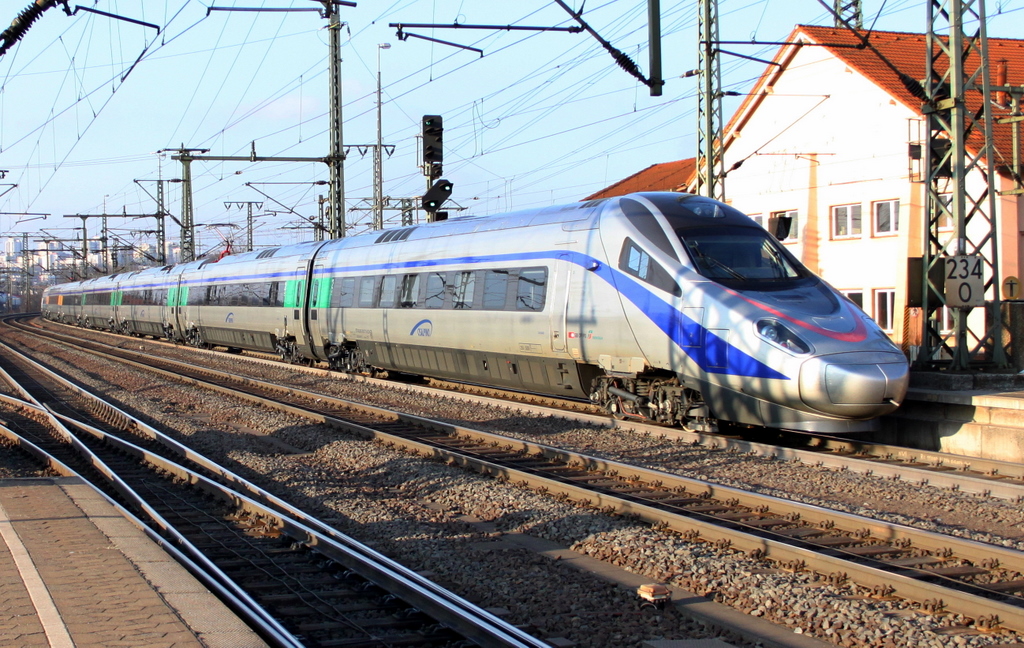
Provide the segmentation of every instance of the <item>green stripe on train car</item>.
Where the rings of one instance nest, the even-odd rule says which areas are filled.
[[[312,301],[311,308],[325,308],[329,306],[334,281],[333,277],[313,279],[312,290]]]
[[[305,289],[305,279],[301,280],[290,280],[286,281],[283,305],[286,308],[297,308],[302,306]]]

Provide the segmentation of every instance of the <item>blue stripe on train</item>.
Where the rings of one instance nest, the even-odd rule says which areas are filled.
[[[442,266],[487,264],[496,262],[568,259],[571,263],[592,272],[604,280],[641,311],[705,372],[759,378],[790,380],[787,376],[757,360],[706,329],[654,293],[640,282],[597,259],[583,253],[558,251],[542,251],[538,252],[456,257],[418,261],[397,262],[314,269],[314,275],[331,275],[339,273],[359,273],[385,270],[426,268]]]

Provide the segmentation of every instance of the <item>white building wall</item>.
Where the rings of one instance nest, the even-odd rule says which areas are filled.
[[[727,201],[745,213],[761,216],[766,226],[771,213],[797,209],[799,228],[797,239],[784,242],[796,256],[840,291],[860,291],[864,310],[878,320],[884,319],[876,297],[894,290],[890,331],[897,342],[914,341],[914,332],[905,332],[907,259],[922,255],[924,185],[913,181],[907,145],[923,135],[921,116],[821,47],[800,47],[781,73],[766,77],[758,90],[768,93],[745,116],[734,120],[739,136],[728,141],[723,163],[726,170],[741,162],[741,166],[727,174],[725,189]],[[1020,221],[1014,213],[1011,243],[1000,235],[1003,274],[1017,274],[1024,257],[1020,243]],[[861,232],[855,236],[839,236],[833,227],[833,206],[861,205]],[[899,200],[899,225],[896,233],[878,233],[873,228],[875,202]],[[979,175],[971,179],[971,195],[978,195]]]

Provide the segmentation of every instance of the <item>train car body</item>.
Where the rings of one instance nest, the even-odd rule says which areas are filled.
[[[742,424],[834,433],[873,429],[873,419],[895,409],[906,392],[909,371],[904,356],[866,314],[804,267],[752,220],[722,203],[685,193],[646,193],[599,201],[394,229],[320,243],[303,244],[187,264],[164,271],[169,311],[169,337],[194,344],[276,351],[292,361],[321,360],[343,371],[408,373],[571,397],[589,398],[615,414],[710,430],[718,419]],[[93,327],[122,320],[91,310],[79,322]],[[106,285],[83,283],[62,293],[101,291]],[[121,279],[126,286],[151,270]],[[138,325],[128,332],[153,333]]]
[[[289,361],[313,357],[308,345],[306,318],[309,273],[313,256],[322,243],[307,243],[193,262],[183,266],[177,294],[176,325],[184,340],[194,345],[216,345],[236,349],[247,349],[281,353]]]
[[[168,296],[178,280],[180,269],[173,266],[165,266],[119,275],[118,288],[120,294],[115,297],[114,303],[116,328],[121,332],[134,335],[147,335],[157,337],[173,337],[173,309],[169,304]]]

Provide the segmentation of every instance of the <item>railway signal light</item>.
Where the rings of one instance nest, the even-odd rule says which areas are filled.
[[[423,158],[424,174],[431,178],[439,178],[442,172],[443,152],[443,118],[439,115],[423,115],[422,120]]]
[[[451,194],[453,189],[453,184],[447,180],[441,179],[432,184],[434,185],[422,196],[422,208],[430,214],[435,214],[440,206],[446,201]]]

